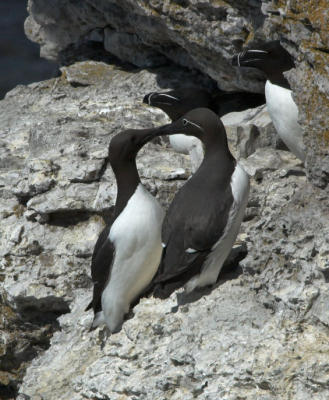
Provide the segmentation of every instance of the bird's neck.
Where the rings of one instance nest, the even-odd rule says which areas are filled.
[[[115,219],[120,214],[127,204],[130,198],[132,197],[141,181],[138,173],[136,165],[136,161],[135,160],[126,164],[117,166],[113,170],[116,178],[117,186],[117,194],[114,213]]]
[[[236,162],[229,149],[226,139],[221,138],[221,140],[204,140],[205,153],[203,161],[199,169],[215,170],[217,175],[221,175],[221,171],[217,169],[219,164],[223,166],[222,172],[226,174],[226,169],[234,169]]]
[[[221,156],[228,157],[232,157],[228,145],[227,138],[219,135],[207,135],[202,138],[202,140],[205,151],[205,158],[216,157]]]
[[[287,89],[291,89],[290,85],[288,81],[283,74],[283,72],[281,71],[277,71],[275,72],[271,71],[271,73],[266,73],[265,71],[268,80],[273,84],[278,85]]]

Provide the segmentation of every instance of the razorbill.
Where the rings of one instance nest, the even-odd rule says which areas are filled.
[[[143,145],[153,138],[156,129],[144,129],[142,130],[127,130],[117,135],[111,140],[109,148],[109,161],[114,172],[117,184],[117,194],[113,218],[111,222],[100,235],[95,246],[92,258],[91,271],[93,286],[93,298],[87,309],[93,308],[94,313],[93,328],[105,323],[112,333],[118,331],[121,327],[125,314],[129,311],[130,305],[150,282],[155,274],[160,262],[162,252],[161,237],[161,229],[164,213],[158,201],[145,189],[140,180],[136,165],[136,155]]]
[[[204,89],[198,88],[190,87],[188,88],[181,88],[165,92],[152,92],[144,96],[143,102],[150,105],[161,109],[174,121],[193,109],[203,107],[208,108],[215,112],[220,117],[234,111],[242,111],[249,108],[253,108],[265,103],[265,98],[263,94],[240,92],[237,93],[218,90],[212,93]],[[203,158],[203,148],[199,139],[181,134],[177,134],[169,137],[170,144],[176,151],[185,154],[189,154],[191,159],[192,172],[195,172],[201,163]]]
[[[196,288],[201,287],[215,283],[224,262],[229,254],[237,236],[247,203],[249,190],[249,177],[242,167],[236,161],[229,151],[225,129],[219,117],[212,110],[205,108],[198,108],[189,112],[175,122],[162,128],[158,133],[170,135],[180,133],[190,136],[194,136],[201,140],[205,148],[204,158],[199,168],[178,192],[171,203],[164,220],[162,231],[162,239],[164,249],[160,266],[151,284],[154,289],[154,295],[158,297],[166,297],[178,287],[185,285],[185,290],[189,292]]]
[[[277,132],[286,145],[295,156],[304,162],[306,157],[304,144],[302,130],[298,122],[298,109],[293,99],[289,83],[283,73],[295,67],[293,57],[281,46],[280,41],[271,41],[255,48],[246,50],[236,55],[232,59],[232,65],[240,67],[253,67],[262,70],[266,75],[267,79],[265,87],[265,93],[267,108]]]

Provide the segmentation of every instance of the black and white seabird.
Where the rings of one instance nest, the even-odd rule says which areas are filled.
[[[117,195],[112,222],[107,226],[100,235],[95,246],[92,258],[91,273],[94,286],[93,291],[93,298],[87,309],[94,308],[93,328],[105,323],[111,332],[115,332],[120,329],[125,315],[129,310],[131,304],[151,281],[157,270],[162,255],[161,234],[161,229],[164,213],[158,201],[145,189],[140,180],[136,165],[136,155],[143,145],[154,137],[155,129],[145,129],[141,130],[127,130],[117,135],[111,140],[109,150],[109,160],[116,178],[117,186]]]
[[[225,129],[219,117],[212,110],[205,108],[198,108],[189,112],[175,122],[162,128],[160,134],[172,135],[179,133],[194,136],[201,140],[205,148],[205,153],[203,161],[199,168],[178,192],[171,204],[165,217],[162,230],[162,238],[164,250],[160,266],[156,275],[152,282],[155,296],[165,297],[178,287],[185,285],[185,289],[188,293],[196,288],[215,283],[224,262],[229,254],[237,236],[247,203],[249,188],[249,177],[242,167],[238,164],[229,151]]]
[[[153,92],[145,95],[143,102],[152,106],[159,108],[165,112],[173,122],[175,121],[191,110],[202,107],[211,109],[220,117],[228,113],[235,111],[242,111],[249,108],[253,108],[265,103],[265,98],[263,94],[240,92],[226,92],[219,90],[213,93],[201,88],[190,87],[188,88],[181,88],[165,92]],[[203,158],[203,148],[201,142],[196,137],[177,134],[169,137],[170,144],[176,151],[185,154],[189,154],[191,158],[192,171],[195,172],[201,163]]]
[[[281,46],[280,41],[271,41],[255,48],[246,50],[236,55],[232,59],[232,65],[240,67],[253,67],[262,70],[266,75],[267,79],[265,87],[265,93],[267,108],[278,134],[286,145],[295,156],[304,162],[306,157],[302,134],[302,130],[298,122],[298,109],[293,99],[289,84],[283,73],[295,67],[293,57]]]

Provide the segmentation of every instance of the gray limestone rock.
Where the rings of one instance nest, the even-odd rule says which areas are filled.
[[[29,16],[26,21],[25,32],[30,39],[40,44],[42,56],[66,63],[75,61],[86,52],[85,46],[92,47],[97,55],[103,46],[103,52],[117,56],[120,60],[142,67],[160,66],[170,62],[199,71],[213,80],[221,89],[260,92],[264,91],[264,74],[252,68],[240,69],[231,67],[231,56],[244,47],[273,39],[280,39],[286,49],[296,58],[296,68],[287,74],[299,112],[299,119],[307,152],[306,166],[309,178],[318,186],[325,187],[329,180],[328,100],[329,96],[328,71],[328,30],[327,3],[314,0],[289,1],[285,0],[250,0],[241,2],[236,0],[216,1],[184,0],[149,1],[145,0],[131,1],[98,0],[96,7],[91,1],[55,0],[50,3],[44,0],[28,0]],[[243,144],[243,157],[250,155],[250,143]],[[250,138],[259,135],[251,123],[248,128]],[[268,140],[272,139],[272,132],[268,132]]]
[[[1,344],[0,383],[8,388],[16,386],[21,380],[28,361],[41,351],[48,347],[51,334],[57,328],[56,317],[67,312],[79,289],[90,290],[90,260],[95,242],[113,206],[117,194],[113,173],[108,163],[108,146],[112,135],[128,127],[145,127],[168,122],[164,113],[147,108],[142,102],[143,93],[161,89],[157,82],[160,76],[169,87],[178,79],[192,79],[195,75],[179,70],[159,70],[155,73],[142,70],[125,71],[103,63],[86,62],[63,68],[61,77],[28,86],[20,86],[11,91],[1,103],[0,116],[2,129],[1,142],[0,188],[1,192],[0,209],[1,220],[0,231],[0,252],[1,258],[0,275],[2,287],[1,302],[4,311],[3,322],[6,336],[9,325],[13,327]],[[152,193],[159,196],[165,206],[190,172],[187,158],[152,142],[139,154],[138,163],[143,181]],[[31,327],[30,342],[25,353],[12,352],[12,348],[25,346],[26,336],[24,330],[29,323]],[[40,346],[40,332],[47,332],[47,340]],[[151,165],[157,164],[156,172],[152,174]],[[35,328],[35,315],[39,315],[38,324]],[[51,321],[42,316],[53,315]],[[176,176],[174,172],[180,169],[181,173]]]
[[[228,117],[226,123],[232,150],[251,174],[251,191],[245,217],[234,249],[238,254],[220,276],[217,285],[186,296],[180,289],[165,301],[145,297],[135,307],[119,333],[109,336],[104,328],[89,332],[92,315],[84,310],[91,297],[90,262],[94,245],[113,207],[116,191],[113,173],[108,163],[108,146],[112,136],[127,127],[141,128],[168,123],[165,113],[142,104],[143,95],[151,91],[168,89],[182,82],[202,82],[200,75],[172,66],[146,70],[126,68],[90,61],[64,67],[59,78],[13,89],[1,103],[0,114],[1,126],[0,213],[2,220],[0,227],[1,285],[0,383],[4,387],[19,387],[20,399],[154,399],[265,399],[272,400],[328,398],[328,283],[329,222],[327,194],[307,181],[304,169],[291,153],[279,149],[270,122],[263,108]],[[177,190],[190,175],[188,157],[172,152],[165,140],[149,143],[140,153],[137,161],[143,184],[167,207]],[[236,261],[247,247],[247,256],[238,265]],[[257,128],[257,136],[250,133]]]
[[[145,67],[164,64],[168,59],[180,65],[200,70],[218,82],[223,89],[245,88],[258,91],[262,90],[262,74],[256,71],[249,71],[250,81],[243,80],[230,65],[230,59],[233,52],[247,40],[255,35],[265,18],[260,9],[261,1],[252,1],[247,4],[240,4],[234,0],[210,3],[192,0],[184,1],[134,1],[126,0],[118,2],[113,0],[102,0],[97,2],[97,8],[87,1],[77,2],[73,0],[62,1],[57,0],[50,5],[42,0],[29,0],[28,5],[29,16],[26,22],[25,30],[28,37],[40,44],[42,56],[51,59],[58,59],[60,53],[71,44],[79,46],[82,42],[96,39],[97,43],[102,40],[107,51],[132,64]],[[97,37],[90,34],[97,31]]]
[[[268,114],[266,105],[264,105],[253,109],[248,109],[241,112],[233,112],[225,115],[221,118],[223,123],[225,126],[229,143],[233,152],[236,150],[235,156],[238,158],[245,158],[254,153],[257,148],[269,146],[279,149],[287,149],[278,135]]]
[[[314,0],[288,1],[270,1],[264,1],[266,6],[264,10],[267,15],[263,29],[267,37],[281,39],[285,47],[295,58],[296,68],[286,74],[293,91],[293,97],[299,109],[299,121],[304,134],[304,142],[307,149],[306,165],[309,177],[317,186],[326,187],[329,180],[328,170],[329,166],[329,139],[328,135],[329,117],[329,82],[328,78],[329,46],[327,3]]]

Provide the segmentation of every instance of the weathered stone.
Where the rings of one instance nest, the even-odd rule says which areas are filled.
[[[143,0],[134,2],[127,0],[119,2],[106,0],[99,1],[96,8],[86,1],[78,2],[67,0],[64,7],[61,2],[57,0],[50,6],[42,0],[29,0],[28,4],[29,16],[25,25],[25,30],[28,37],[41,45],[41,54],[46,58],[57,59],[60,52],[73,43],[77,45],[92,39],[90,32],[97,30],[96,41],[103,40],[106,49],[123,60],[142,67],[161,65],[168,59],[183,66],[200,70],[218,82],[223,89],[243,88],[262,91],[262,74],[254,70],[249,73],[250,81],[243,80],[230,65],[230,58],[235,49],[255,34],[265,19],[260,9],[260,1],[253,1],[246,4],[238,4],[235,0],[207,3],[200,1],[155,1],[151,2]]]
[[[326,49],[323,23],[311,17],[312,32],[307,29],[308,21],[294,11],[313,5],[274,2],[274,11],[281,7],[280,15],[261,15],[261,1],[242,3],[234,1],[204,3],[197,0],[177,1],[100,1],[95,8],[90,2],[29,0],[30,16],[26,26],[47,57],[75,57],[74,47],[83,52],[85,41],[103,45],[105,28],[116,55],[130,62],[162,62],[162,56],[178,64],[199,70],[202,74],[169,65],[149,71],[91,61],[63,67],[61,77],[12,90],[1,103],[0,212],[4,222],[0,225],[2,263],[0,269],[2,322],[4,329],[0,344],[1,384],[19,386],[28,362],[33,358],[20,389],[20,398],[81,400],[85,398],[206,399],[328,399],[328,319],[327,304],[329,215],[327,194],[307,182],[303,168],[291,153],[277,150],[276,136],[264,108],[229,117],[227,125],[231,148],[251,172],[251,191],[245,217],[234,249],[237,253],[228,270],[223,271],[216,287],[187,295],[178,290],[168,300],[142,299],[118,333],[109,337],[104,328],[89,332],[92,315],[84,310],[91,298],[90,259],[97,238],[111,212],[116,194],[113,172],[108,164],[108,146],[112,136],[127,127],[141,128],[168,123],[164,113],[141,104],[144,93],[190,84],[213,87],[206,73],[223,88],[261,91],[263,78],[259,72],[233,70],[229,64],[232,53],[248,42],[279,36],[292,54],[308,59],[298,63],[294,76],[289,76],[299,104],[302,126],[313,123],[321,141],[325,117],[322,102],[317,115],[314,111],[317,90],[322,95],[327,89],[322,67],[314,55],[319,51],[310,46],[312,36],[321,50]],[[143,183],[167,208],[176,191],[190,174],[188,158],[172,151],[163,140],[148,144],[141,152],[137,161]],[[306,131],[305,142],[309,142],[308,171],[324,187],[326,166],[318,161],[325,148],[318,147]],[[312,115],[307,114],[307,102],[312,98]],[[301,85],[310,88],[311,97],[307,97]],[[27,326],[32,331],[27,341]],[[43,335],[48,339],[40,346]]]
[[[163,65],[167,63],[167,58],[143,43],[136,34],[117,32],[109,28],[105,28],[104,33],[104,48],[111,53],[117,56],[120,60],[130,62],[136,66],[145,68],[150,67],[155,67]]]
[[[0,174],[1,190],[0,212],[2,220],[0,228],[1,279],[6,302],[18,319],[22,317],[26,326],[34,314],[42,315],[54,314],[52,331],[45,327],[48,322],[41,317],[39,330],[32,329],[29,350],[31,357],[11,355],[10,345],[20,347],[25,334],[19,331],[24,328],[21,323],[13,324],[13,335],[18,342],[4,341],[4,359],[16,359],[15,364],[10,364],[3,370],[8,379],[3,384],[15,388],[22,378],[27,362],[47,346],[39,346],[38,331],[48,329],[51,333],[57,326],[54,319],[60,314],[68,311],[69,304],[74,300],[77,288],[90,288],[90,259],[94,245],[115,200],[116,188],[113,172],[108,164],[108,146],[112,135],[128,127],[145,127],[168,122],[164,113],[148,109],[142,102],[143,93],[161,89],[156,83],[159,75],[169,86],[178,79],[194,79],[196,75],[179,70],[158,70],[157,74],[138,70],[128,72],[103,63],[85,62],[62,69],[62,76],[52,80],[14,89],[2,102],[0,116],[2,129],[1,146],[2,158]],[[157,144],[152,143],[139,154],[138,165],[144,182],[154,194],[161,197],[161,202],[166,206],[181,183],[189,174],[189,159]],[[180,168],[184,171],[177,176],[179,180],[172,174]],[[158,166],[152,175],[151,167],[155,162]]]
[[[287,175],[291,172],[298,173],[304,175],[303,169],[301,163],[292,153],[283,151],[276,151],[271,148],[259,148],[252,154],[246,159],[242,159],[239,161],[248,174],[258,180],[262,179],[265,172],[270,170],[274,171],[284,167],[284,170],[281,170],[280,176],[282,177]]]
[[[10,163],[3,168],[1,178],[8,201],[1,203],[5,224],[1,225],[3,265],[1,271],[6,302],[14,314],[32,320],[32,315],[59,315],[60,330],[54,333],[49,348],[31,362],[20,389],[21,397],[56,399],[63,397],[78,400],[88,397],[118,399],[125,398],[219,399],[253,398],[276,399],[317,397],[325,400],[328,396],[326,339],[328,332],[327,300],[329,219],[326,194],[308,183],[301,163],[290,152],[259,146],[273,142],[263,111],[255,110],[229,117],[230,145],[237,155],[243,143],[233,138],[239,127],[259,121],[259,138],[249,148],[253,153],[240,161],[253,176],[250,196],[244,221],[230,261],[220,276],[218,286],[187,295],[178,290],[168,300],[142,299],[119,333],[109,337],[104,328],[89,332],[92,315],[84,310],[91,298],[90,259],[95,242],[113,205],[116,193],[113,173],[107,163],[108,145],[111,136],[125,126],[144,127],[169,122],[160,110],[146,108],[141,102],[141,93],[158,89],[155,73],[145,71],[129,72],[100,64],[102,80],[94,79],[98,69],[98,63],[81,63],[64,69],[62,78],[21,89],[9,94],[3,103],[8,111],[3,115],[4,125],[18,147],[11,146],[8,138],[4,141]],[[164,140],[143,147],[138,158],[138,168],[146,186],[166,207],[189,174],[189,159],[173,152]],[[41,180],[51,177],[54,185],[41,194],[29,189],[35,176]],[[11,111],[18,100],[26,104],[19,119],[12,126]],[[25,357],[18,377],[6,368],[7,382],[19,383],[27,364]],[[20,178],[27,183],[25,197],[16,195],[14,180]],[[3,349],[3,359],[18,359],[6,345]],[[49,101],[48,96],[52,98],[54,111],[45,113],[41,106]],[[29,114],[29,136],[19,133],[24,130],[25,113]],[[98,171],[85,180],[83,173],[92,165]],[[17,340],[24,345],[20,324],[15,326]],[[31,359],[41,350],[32,346]],[[55,128],[46,129],[54,119]],[[167,70],[168,88],[172,82]],[[18,164],[15,158],[18,151],[21,158]],[[66,76],[77,76],[67,83]],[[38,337],[38,331],[33,330],[32,337]],[[39,326],[48,329],[44,320]],[[75,84],[84,78],[85,84]]]
[[[266,104],[257,108],[247,110],[240,112],[234,112],[227,114],[222,117],[222,121],[225,127],[231,148],[237,158],[246,158],[252,154],[258,148],[269,146],[279,149],[287,149],[279,137],[268,114]]]
[[[289,1],[281,0],[279,1],[266,1],[268,16],[265,21],[264,32],[269,37],[283,39],[284,45],[290,53],[296,56],[296,69],[287,73],[287,77],[292,87],[294,99],[299,109],[299,121],[304,133],[304,140],[307,150],[306,164],[309,176],[315,184],[324,187],[328,184],[329,154],[329,99],[329,82],[328,77],[329,71],[328,67],[329,59],[329,40],[328,29],[329,17],[326,11],[328,5],[326,0],[320,1],[313,0]]]
[[[270,39],[279,39],[296,60],[296,69],[287,74],[293,90],[293,95],[299,109],[299,120],[305,135],[304,139],[308,154],[306,164],[309,176],[316,185],[326,186],[329,179],[328,99],[329,95],[328,74],[328,18],[325,11],[327,7],[326,1],[295,1],[251,0],[243,3],[233,0],[206,2],[197,0],[175,1],[171,0],[163,1],[156,0],[151,2],[144,0],[135,1],[125,0],[119,3],[111,0],[100,0],[95,8],[87,1],[56,0],[49,6],[44,0],[29,0],[28,7],[30,15],[26,22],[26,33],[33,40],[40,44],[42,56],[52,59],[61,59],[60,55],[65,49],[67,58],[72,59],[69,54],[72,46],[73,58],[77,47],[83,47],[87,43],[103,43],[106,50],[120,59],[138,66],[147,67],[166,64],[166,59],[186,67],[196,69],[209,76],[223,89],[228,90],[240,89],[260,92],[264,90],[264,74],[252,68],[248,69],[231,68],[230,62],[232,55],[244,46],[266,41]],[[253,142],[258,133],[252,122],[243,134],[251,137]],[[247,157],[252,150],[248,141],[242,145],[242,156]],[[267,140],[273,140],[272,132],[267,132]]]

